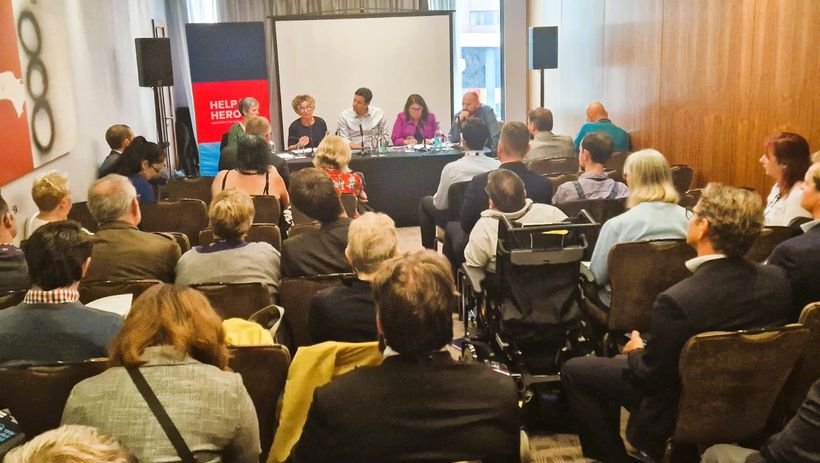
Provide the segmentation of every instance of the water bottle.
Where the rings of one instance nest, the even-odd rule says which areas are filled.
[[[433,151],[436,152],[441,151],[443,142],[442,141],[443,132],[441,130],[440,125],[437,121],[437,128],[434,135],[434,139],[433,142],[434,142]]]

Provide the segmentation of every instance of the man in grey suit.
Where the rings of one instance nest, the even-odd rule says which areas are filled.
[[[461,134],[461,125],[468,119],[474,117],[480,119],[488,129],[490,136],[486,143],[486,147],[495,152],[499,140],[500,130],[498,120],[494,112],[493,108],[480,102],[478,94],[474,92],[468,92],[463,96],[462,103],[462,111],[455,115],[449,135],[450,142],[455,143],[459,143]]]
[[[88,205],[92,215],[99,225],[99,229],[96,235],[99,240],[93,250],[91,264],[85,279],[98,281],[136,279],[156,279],[168,283],[174,283],[175,268],[181,253],[180,248],[172,237],[139,231],[137,227],[141,220],[141,213],[135,188],[125,176],[111,174],[93,183],[88,192]]]
[[[528,128],[531,136],[533,137],[530,143],[530,149],[524,158],[525,163],[531,161],[538,159],[570,157],[575,157],[577,154],[573,141],[569,136],[557,135],[553,134],[553,114],[548,108],[538,107],[531,110],[528,114]]]

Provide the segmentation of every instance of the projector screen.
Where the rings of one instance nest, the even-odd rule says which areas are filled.
[[[451,12],[447,11],[402,14],[314,17],[285,17],[273,18],[274,53],[276,64],[284,139],[292,121],[298,118],[291,105],[293,99],[296,95],[308,93],[317,100],[314,115],[325,119],[330,133],[336,132],[339,112],[351,108],[355,90],[360,87],[367,87],[374,93],[370,105],[381,108],[385,114],[385,128],[391,131],[398,113],[403,111],[405,101],[410,94],[416,93],[422,96],[444,131],[448,133],[453,115],[452,33]]]

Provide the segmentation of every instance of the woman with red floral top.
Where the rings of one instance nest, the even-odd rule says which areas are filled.
[[[351,172],[348,166],[351,159],[351,151],[348,142],[340,136],[332,135],[328,135],[322,140],[317,149],[313,163],[315,167],[321,169],[330,176],[339,194],[346,193],[351,193],[356,195],[360,204],[367,204],[367,196],[364,190],[364,185],[362,179],[359,174]]]

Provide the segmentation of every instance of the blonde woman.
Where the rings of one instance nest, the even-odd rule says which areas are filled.
[[[180,461],[180,457],[136,386],[128,370],[134,370],[145,379],[173,422],[196,461],[217,463],[222,462],[257,463],[261,452],[257,419],[253,404],[239,374],[226,371],[229,357],[221,318],[215,312],[206,298],[197,291],[186,287],[165,284],[152,287],[135,300],[122,328],[111,345],[109,358],[115,366],[98,375],[78,383],[73,389],[66,403],[61,424],[79,424],[95,427],[115,437],[142,462]]]
[[[316,103],[314,98],[311,95],[305,94],[295,96],[292,102],[292,106],[299,118],[291,123],[288,130],[287,149],[290,150],[304,148],[316,148],[327,133],[327,123],[321,118],[313,115]]]
[[[199,283],[234,282],[262,282],[268,286],[272,294],[276,294],[280,279],[280,253],[271,244],[264,242],[246,242],[245,237],[251,227],[255,212],[253,202],[248,194],[238,189],[229,189],[219,193],[212,201],[209,210],[210,224],[213,229],[215,242],[205,246],[197,246],[183,254],[176,266],[176,285],[190,285]]]
[[[106,435],[93,427],[77,425],[65,425],[39,435],[25,444],[10,451],[2,462],[8,463],[54,462],[59,463],[127,463],[136,462],[136,459],[123,448],[117,439]]]
[[[629,191],[627,203],[628,210],[622,214],[609,220],[603,225],[591,258],[590,269],[594,274],[597,285],[608,287],[608,255],[611,248],[618,243],[658,239],[682,239],[686,237],[688,222],[686,210],[677,204],[679,196],[673,184],[670,167],[665,157],[658,150],[646,149],[631,154],[627,158],[624,168],[624,173]],[[608,298],[602,294],[604,302],[608,303]]]
[[[364,190],[364,186],[363,181],[359,174],[351,172],[348,166],[351,159],[351,150],[348,142],[340,136],[334,135],[328,135],[318,146],[313,163],[316,168],[321,169],[330,176],[339,194],[346,193],[351,193],[357,196],[360,203],[367,203],[367,196]]]
[[[39,212],[25,221],[23,227],[22,239],[28,239],[37,228],[50,222],[66,220],[73,204],[70,191],[68,187],[68,179],[66,174],[59,172],[50,172],[34,180],[32,188],[32,198],[38,208]]]

